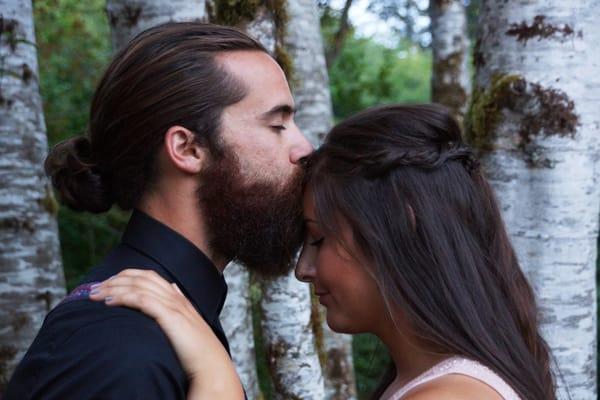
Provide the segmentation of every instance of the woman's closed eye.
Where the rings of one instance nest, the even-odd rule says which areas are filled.
[[[324,237],[320,237],[322,238],[313,241],[309,243],[309,245],[317,247],[321,245],[324,240]]]

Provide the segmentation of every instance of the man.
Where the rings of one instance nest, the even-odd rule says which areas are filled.
[[[233,258],[266,275],[285,273],[301,241],[301,184],[304,159],[313,149],[293,122],[294,103],[283,71],[259,43],[233,28],[197,23],[169,23],[141,33],[116,55],[100,82],[91,105],[89,137],[74,138],[52,149],[45,166],[62,201],[73,209],[104,213],[115,203],[125,209],[134,209],[120,245],[89,273],[75,293],[50,312],[33,344],[9,381],[6,399],[78,399],[89,398],[116,399],[185,399],[188,381],[169,342],[156,323],[133,309],[107,307],[84,299],[90,283],[104,280],[131,266],[150,269],[179,286],[228,350],[227,340],[218,320],[227,289],[221,272]]]

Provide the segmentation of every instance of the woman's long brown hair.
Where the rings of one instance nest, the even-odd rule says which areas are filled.
[[[552,400],[556,398],[548,345],[540,334],[538,309],[533,291],[520,267],[506,231],[493,193],[469,147],[463,142],[458,124],[443,107],[435,105],[400,106],[394,105],[366,110],[350,118],[333,128],[322,147],[312,157],[308,183],[313,191],[317,217],[326,233],[340,237],[339,215],[350,225],[358,251],[370,260],[374,275],[391,310],[400,309],[408,316],[411,326],[423,347],[439,354],[464,356],[486,365],[502,377],[523,399]],[[390,371],[374,395],[377,399],[395,376]]]

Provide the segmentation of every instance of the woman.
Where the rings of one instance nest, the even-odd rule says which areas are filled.
[[[379,399],[425,400],[430,399],[555,399],[548,346],[539,334],[538,313],[533,292],[520,268],[504,227],[494,196],[469,148],[463,143],[458,125],[442,107],[434,105],[406,106],[393,105],[366,110],[333,127],[322,147],[313,154],[305,188],[304,207],[307,237],[296,270],[298,279],[311,283],[322,304],[327,308],[327,322],[334,331],[348,333],[370,332],[378,336],[389,350],[393,363],[373,397]],[[169,336],[191,378],[190,398],[206,396],[207,382],[217,382],[221,375],[228,376],[232,384],[224,386],[219,398],[240,398],[241,387],[227,356],[193,308],[177,290],[157,276],[148,276],[142,271],[128,270],[97,287],[92,296],[94,300],[137,308],[155,318]],[[196,354],[202,342],[214,342],[214,354]],[[210,364],[219,362],[219,372]]]

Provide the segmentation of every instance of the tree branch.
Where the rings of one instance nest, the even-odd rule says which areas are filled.
[[[327,68],[331,67],[339,55],[340,52],[346,38],[349,26],[349,10],[352,4],[353,0],[346,0],[343,10],[338,31],[335,33],[333,44],[330,50],[326,52],[326,58]]]

